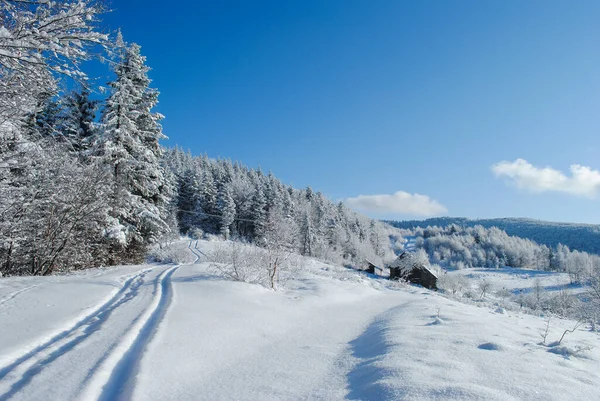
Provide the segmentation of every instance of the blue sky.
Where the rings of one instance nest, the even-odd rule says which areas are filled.
[[[311,186],[335,200],[350,199],[348,204],[374,217],[418,218],[436,214],[473,217],[528,217],[548,220],[600,223],[600,23],[600,1],[360,1],[346,0],[308,1],[180,1],[169,5],[157,0],[114,0],[104,22],[113,29],[121,27],[126,40],[139,43],[148,60],[155,86],[161,91],[159,111],[166,115],[163,128],[170,139],[165,145],[179,145],[195,153],[234,159],[272,172],[285,182],[298,187]]]

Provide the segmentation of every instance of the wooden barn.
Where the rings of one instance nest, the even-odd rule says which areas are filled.
[[[382,275],[383,271],[383,269],[379,267],[370,261],[366,259],[365,258],[366,268],[362,271],[372,274]]]
[[[390,275],[390,280],[404,280],[421,285],[426,288],[437,289],[437,274],[430,269],[426,264],[418,260],[413,253],[403,252],[396,260],[389,265]]]

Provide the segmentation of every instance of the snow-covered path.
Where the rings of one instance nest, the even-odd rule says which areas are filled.
[[[376,315],[403,301],[406,295],[400,292],[385,294],[366,285],[357,289],[357,283],[343,283],[327,278],[301,280],[297,289],[283,294],[240,283],[225,283],[213,277],[205,264],[178,270],[173,277],[175,292],[174,306],[144,358],[139,390],[134,393],[137,400],[160,399],[195,400],[282,400],[287,399],[326,400],[345,399],[347,375],[356,359],[349,350],[348,344],[362,333]],[[168,330],[176,325],[179,330]],[[177,387],[168,385],[177,382]]]
[[[0,311],[6,318],[7,328],[12,325],[30,341],[21,341],[6,331],[3,351],[9,351],[0,364],[0,400],[79,399],[115,400],[120,399],[298,399],[340,399],[344,397],[346,376],[353,358],[348,352],[347,343],[360,334],[372,317],[390,307],[389,298],[383,302],[383,293],[366,284],[358,293],[355,282],[343,283],[329,277],[313,277],[299,280],[282,294],[257,286],[225,281],[214,275],[208,263],[178,266],[140,266],[137,271],[117,277],[113,271],[49,281],[45,278],[14,279],[14,289],[1,298]],[[59,322],[54,327],[39,321],[42,300],[24,299],[23,305],[32,304],[30,313],[21,321],[20,305],[14,298],[37,287],[43,288],[38,295],[55,301],[67,280],[70,291],[82,294],[84,304],[106,297],[92,307],[70,309],[64,304],[51,311]],[[230,371],[235,371],[237,386],[228,386]],[[203,256],[201,251],[190,246],[197,263]],[[102,283],[103,291],[95,292],[91,283]],[[42,331],[33,336],[31,331]]]
[[[77,399],[85,387],[90,391],[103,389],[89,398],[112,398],[110,392],[127,390],[136,374],[141,352],[153,334],[168,304],[170,293],[170,280],[177,266],[157,266],[152,268],[145,268],[130,276],[109,299],[93,308],[84,316],[70,325],[60,328],[57,332],[23,347],[26,351],[19,354],[13,352],[13,358],[5,361],[0,369],[0,400],[19,399],[35,400],[50,399]],[[10,324],[3,327],[10,330]],[[119,375],[108,375],[113,372]]]
[[[37,278],[8,278],[0,281],[0,400],[351,400],[524,399],[533,400],[598,399],[600,395],[600,339],[597,333],[582,330],[569,335],[564,347],[584,350],[577,356],[553,353],[539,341],[546,325],[544,317],[498,312],[488,308],[462,304],[421,288],[396,286],[343,268],[308,259],[280,291],[267,290],[259,286],[222,280],[204,260],[204,254],[183,242],[181,248],[190,255],[188,265],[151,265],[92,270],[69,276]],[[548,338],[553,341],[574,322],[553,319]]]

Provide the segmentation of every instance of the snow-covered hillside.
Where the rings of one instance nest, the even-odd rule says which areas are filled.
[[[453,224],[463,227],[474,227],[478,225],[488,228],[497,227],[510,235],[532,240],[540,244],[544,244],[550,247],[555,247],[560,243],[568,246],[572,249],[591,253],[600,254],[600,226],[596,224],[585,224],[552,222],[522,218],[471,219],[456,217],[441,217],[422,220],[398,221],[386,221],[397,228],[412,230],[419,227],[424,228],[431,226],[445,227]]]
[[[277,292],[260,286],[224,280],[219,276],[203,254],[181,242],[179,252],[187,255],[187,264],[133,266],[91,270],[66,276],[0,279],[0,400],[134,399],[143,400],[269,400],[516,399],[538,400],[593,399],[600,397],[600,336],[584,329],[566,335],[560,348],[541,345],[546,325],[545,318],[461,303],[424,289],[395,284],[341,267],[303,258],[300,268]],[[575,322],[552,319],[546,342],[556,341]],[[209,254],[215,243],[199,242],[199,250]]]
[[[571,283],[568,273],[561,273],[531,269],[522,269],[506,267],[501,269],[475,268],[449,271],[448,274],[467,277],[475,285],[482,280],[486,280],[491,283],[492,287],[490,292],[504,289],[515,295],[522,293],[530,293],[538,282],[546,293],[550,294],[562,291],[568,291],[574,294],[582,293],[583,289],[582,285],[578,283]]]

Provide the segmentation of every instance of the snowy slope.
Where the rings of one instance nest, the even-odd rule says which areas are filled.
[[[569,291],[573,293],[579,293],[583,291],[581,284],[571,284],[568,273],[562,273],[531,269],[522,269],[506,267],[501,269],[479,268],[470,268],[458,270],[451,270],[446,274],[464,276],[472,280],[472,285],[476,285],[480,280],[488,280],[492,285],[492,290],[496,290],[505,289],[514,294],[530,292],[536,281],[539,281],[545,292],[550,292]]]
[[[563,354],[548,352],[553,349],[539,344],[546,324],[543,318],[516,313],[496,313],[490,308],[462,304],[420,288],[397,285],[305,258],[301,271],[279,291],[220,279],[203,256],[192,249],[199,262],[182,265],[150,265],[89,271],[81,274],[43,278],[12,278],[0,280],[0,356],[0,400],[98,399],[173,400],[289,400],[496,399],[599,399],[600,344],[598,334],[583,330],[566,336]],[[554,320],[547,340],[553,341],[574,322]],[[579,347],[590,348],[576,356],[567,354]],[[200,242],[199,248],[204,251],[214,245]]]

